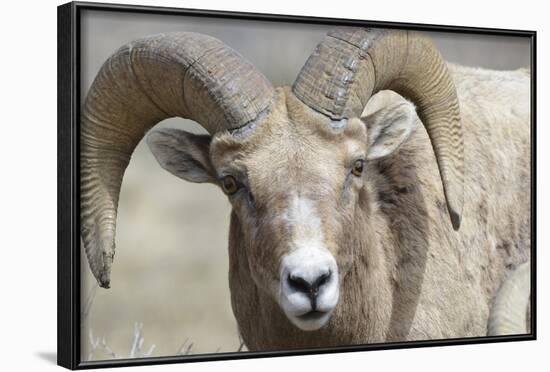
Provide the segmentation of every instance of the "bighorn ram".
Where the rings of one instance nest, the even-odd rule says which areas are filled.
[[[211,135],[196,135],[173,129],[150,132],[147,142],[162,167],[187,181],[215,183],[226,193],[232,205],[229,240],[231,299],[240,332],[250,350],[262,350],[486,335],[492,302],[498,308],[491,327],[504,330],[497,313],[518,314],[508,308],[516,303],[526,306],[530,287],[517,291],[501,290],[506,298],[494,300],[503,279],[530,257],[530,151],[529,72],[525,70],[502,72],[448,65],[428,39],[413,32],[344,28],[330,32],[308,59],[292,87],[275,88],[241,56],[214,38],[194,33],[161,34],[130,42],[109,58],[96,77],[83,105],[81,127],[81,233],[90,267],[101,286],[108,288],[115,249],[115,223],[121,181],[135,146],[154,125],[165,118],[177,116],[193,119],[204,127]],[[411,101],[385,93],[377,95],[379,101],[367,106],[372,95],[390,89]],[[528,279],[528,267],[520,276]]]

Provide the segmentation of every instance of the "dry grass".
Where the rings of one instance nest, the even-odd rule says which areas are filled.
[[[132,337],[128,339],[128,350],[127,354],[120,352],[114,351],[112,347],[109,345],[105,336],[100,337],[95,335],[90,328],[88,334],[87,353],[87,361],[111,359],[142,358],[152,357],[156,347],[154,343],[149,346],[146,350],[144,349],[145,339],[143,333],[143,323],[139,322],[135,322],[134,324]],[[88,320],[97,291],[99,285],[95,284],[89,292],[83,304],[81,315],[81,321],[85,324]],[[187,338],[185,340],[173,355],[189,355],[194,353],[193,349],[194,343]],[[239,334],[239,346],[237,352],[247,351],[244,342]],[[218,347],[213,353],[221,352],[221,347]]]
[[[94,337],[93,333],[90,329],[89,335],[90,347],[90,351],[88,355],[88,361],[94,360],[94,356],[98,350],[102,350],[104,354],[108,356],[112,359],[129,358],[144,358],[152,356],[154,350],[156,346],[152,344],[147,351],[143,351],[144,339],[142,334],[143,324],[135,322],[134,327],[133,336],[131,340],[129,353],[127,355],[123,355],[112,350],[112,349],[107,343],[105,337],[102,338],[98,337]]]

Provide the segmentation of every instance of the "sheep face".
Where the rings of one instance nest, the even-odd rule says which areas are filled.
[[[409,136],[414,110],[410,104],[403,104],[390,110],[382,109],[365,118],[355,118],[334,122],[306,107],[288,90],[278,90],[276,103],[268,118],[246,135],[220,133],[212,138],[190,134],[179,130],[154,131],[148,138],[149,145],[162,166],[181,178],[194,182],[210,182],[220,186],[232,204],[234,217],[240,226],[241,236],[238,243],[246,256],[252,279],[256,287],[268,294],[280,307],[292,324],[305,331],[317,330],[327,323],[338,302],[344,277],[353,264],[357,244],[357,222],[368,218],[370,197],[367,166],[368,161],[390,154]]]

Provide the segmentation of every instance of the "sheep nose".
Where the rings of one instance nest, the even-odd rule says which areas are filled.
[[[316,310],[316,300],[318,296],[320,290],[323,286],[329,282],[332,272],[329,270],[309,280],[297,273],[294,274],[292,273],[288,275],[288,280],[289,286],[295,290],[303,293],[307,295],[310,299],[313,309]]]

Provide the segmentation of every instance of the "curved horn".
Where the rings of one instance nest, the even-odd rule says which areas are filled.
[[[390,89],[413,101],[418,109],[418,114],[428,133],[437,159],[451,221],[455,231],[460,225],[463,202],[463,141],[458,100],[455,88],[445,63],[437,50],[429,40],[415,33],[406,31],[389,31],[366,29],[346,28],[329,32],[304,65],[293,86],[293,93],[309,107],[335,120],[359,116],[370,97],[380,90]]]
[[[527,261],[516,268],[504,282],[498,291],[490,311],[488,322],[488,335],[493,336],[498,335],[523,334],[527,332],[527,312],[531,290],[530,261]]]
[[[189,33],[173,33],[157,35],[134,41],[120,48],[104,64],[93,82],[82,108],[81,123],[81,233],[90,268],[101,286],[108,288],[110,284],[110,272],[115,249],[115,231],[118,200],[123,175],[135,147],[149,129],[164,119],[177,116],[191,119],[199,123],[211,134],[224,130],[236,129],[261,120],[271,106],[274,90],[268,81],[237,53],[216,39],[204,35]]]

